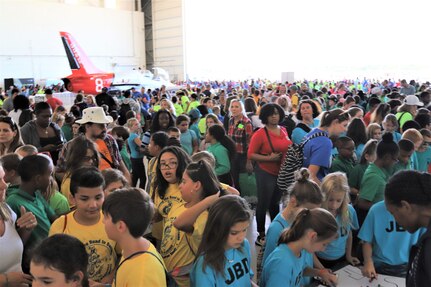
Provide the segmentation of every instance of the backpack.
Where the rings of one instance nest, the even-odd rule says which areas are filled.
[[[147,251],[139,251],[137,252],[136,252],[131,255],[123,260],[118,266],[115,271],[114,280],[116,280],[116,277],[118,269],[120,268],[123,263],[135,256],[140,254],[144,254],[145,253],[155,257],[160,263],[163,267],[165,272],[166,284],[167,287],[177,287],[178,285],[170,273],[168,273],[162,262],[154,253]]]
[[[130,104],[128,103],[122,103],[120,106],[119,114],[119,118],[118,121],[119,125],[124,125],[127,121],[126,116],[127,112],[131,110]]]
[[[312,139],[323,136],[327,137],[327,134],[323,132],[316,132],[316,133],[308,137],[299,144],[293,144],[288,150],[285,159],[280,168],[279,174],[277,180],[277,185],[279,189],[282,193],[282,199],[288,194],[288,190],[290,186],[294,183],[295,179],[295,172],[300,169],[303,165],[304,159],[304,151],[303,151],[305,144]]]
[[[292,134],[293,131],[296,126],[296,124],[294,120],[293,119],[293,115],[291,114],[287,114],[289,115],[286,115],[282,122],[281,121],[280,125],[285,127],[287,131],[289,138],[291,138]]]

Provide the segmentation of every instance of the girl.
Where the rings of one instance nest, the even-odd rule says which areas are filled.
[[[279,212],[279,204],[281,193],[276,187],[277,179],[281,164],[289,147],[292,143],[289,138],[286,129],[279,125],[285,116],[283,109],[276,104],[269,103],[263,106],[259,116],[265,127],[255,132],[250,142],[250,146],[248,150],[248,160],[252,160],[257,162],[255,169],[258,200],[256,214],[258,237],[255,244],[261,246],[265,237],[265,225],[266,211],[269,210],[272,221]]]
[[[304,154],[304,161],[303,166],[308,168],[310,172],[312,180],[321,185],[321,179],[329,173],[329,169],[331,165],[331,150],[333,145],[329,137],[337,137],[342,133],[346,132],[348,123],[350,117],[348,113],[340,109],[335,109],[324,113],[321,118],[320,127],[312,130],[306,137],[308,138],[318,133],[322,133],[323,136],[318,136],[313,138],[306,143],[303,150]]]
[[[218,118],[215,114],[209,113],[205,118],[205,123],[206,129],[204,139],[200,142],[199,149],[200,150],[202,151],[207,150],[207,149],[210,144],[206,142],[206,133],[207,133],[209,128],[214,125],[218,125],[222,126],[222,124]]]
[[[158,156],[163,149],[163,148],[167,146],[168,142],[168,137],[167,133],[160,131],[151,135],[150,141],[148,147],[148,152],[149,154],[152,158],[149,160],[148,165],[147,176],[148,174],[148,180],[147,185],[145,190],[150,191],[152,184],[153,181],[156,175],[157,160]]]
[[[172,115],[169,111],[165,110],[159,110],[159,111],[155,113],[152,120],[150,129],[145,132],[142,138],[142,141],[145,146],[148,146],[150,139],[151,135],[156,132],[161,131],[167,132],[168,128],[170,127],[174,127],[175,125],[175,121]]]
[[[307,209],[301,210],[294,220],[291,227],[283,232],[279,240],[279,245],[268,257],[265,262],[261,279],[259,286],[265,287],[266,286],[274,287],[281,286],[300,286],[303,275],[308,276],[320,276],[324,282],[330,284],[336,284],[337,278],[326,269],[314,269],[307,266],[306,259],[306,252],[312,253],[325,250],[326,246],[337,237],[337,233],[338,227],[335,218],[326,210],[320,208],[316,208],[311,210]]]
[[[219,198],[210,209],[208,215],[208,220],[204,230],[201,244],[198,251],[198,257],[193,267],[191,274],[191,286],[224,286],[228,285],[239,286],[256,286],[251,280],[254,274],[251,268],[251,260],[250,245],[245,237],[252,217],[251,212],[246,201],[240,197],[232,195],[229,195]]]
[[[174,226],[180,230],[186,232],[186,240],[189,245],[191,252],[196,255],[199,245],[201,242],[203,232],[208,215],[207,209],[218,199],[220,185],[213,170],[205,160],[200,160],[200,161],[190,163],[184,172],[179,187],[181,191],[182,199],[186,202],[185,205],[186,210],[175,219]]]
[[[131,172],[132,170],[132,164],[129,151],[126,142],[130,135],[129,131],[126,127],[118,125],[117,125],[112,128],[111,133],[112,137],[116,140],[121,157],[128,171]]]
[[[375,123],[379,125],[381,125],[385,117],[391,112],[391,108],[389,104],[385,103],[381,103],[381,105],[380,103],[371,115],[370,122],[371,123]]]
[[[395,115],[391,114],[388,114],[384,119],[382,123],[383,129],[384,131],[382,132],[387,132],[392,133],[394,140],[397,144],[401,138],[401,134],[398,132],[397,131],[399,128],[398,122]]]
[[[178,216],[185,211],[185,201],[182,199],[179,184],[186,167],[190,162],[190,158],[182,148],[172,146],[165,148],[159,153],[156,171],[156,177],[153,184],[151,194],[156,210],[154,222],[158,222],[162,221],[162,230],[155,230],[153,225],[152,233],[155,238],[162,240],[161,244],[160,253],[163,258],[168,272],[171,272],[179,286],[189,286],[189,273],[195,257],[190,251],[190,249],[185,238],[185,233],[174,227],[173,223]]]
[[[74,237],[63,234],[57,234],[45,239],[33,252],[30,268],[30,271],[33,278],[32,286],[36,287],[43,286],[59,286],[82,287],[88,287],[89,283],[87,271],[88,257],[84,244]]]
[[[180,131],[181,133],[180,137],[181,145],[186,152],[190,155],[194,153],[198,152],[199,144],[198,139],[199,137],[193,130],[189,129],[190,118],[186,115],[179,115],[176,120],[176,125]]]
[[[350,188],[350,197],[352,204],[356,204],[357,195],[359,194],[360,190],[361,182],[364,174],[369,164],[374,162],[376,158],[377,140],[370,140],[365,144],[359,163],[352,170],[349,175],[348,181]]]
[[[431,194],[430,190],[431,182],[431,175],[428,173],[423,173],[415,171],[401,171],[391,178],[385,188],[385,202],[387,210],[393,215],[398,224],[399,224],[409,232],[415,232],[420,228],[426,228],[426,232],[421,236],[416,244],[410,249],[410,253],[407,270],[406,286],[410,287],[414,286],[423,287],[431,285],[431,266],[429,258],[431,251],[431,230],[430,226],[431,218]]]
[[[206,142],[211,143],[207,150],[214,155],[216,161],[215,172],[219,180],[225,184],[232,185],[232,177],[230,172],[231,168],[231,160],[235,158],[236,154],[236,148],[234,143],[231,138],[226,135],[224,128],[220,125],[212,125],[208,130],[205,139]]]
[[[380,125],[375,123],[370,123],[367,128],[367,138],[370,139],[380,140],[382,137],[382,131]]]
[[[110,169],[106,169],[101,172],[104,178],[104,192],[105,198],[109,195],[115,190],[124,188],[129,186],[129,184],[124,176],[122,172],[117,169],[108,168]]]
[[[290,227],[297,213],[303,208],[313,209],[314,208],[320,207],[323,200],[323,195],[318,185],[309,179],[310,175],[308,169],[303,168],[295,173],[296,180],[291,188],[289,201],[286,207],[275,218],[271,223],[268,229],[265,244],[261,250],[263,253],[263,258],[261,262],[257,264],[258,268],[262,268],[265,261],[272,252],[277,246],[281,234],[284,229]],[[309,257],[309,266],[313,266],[313,259],[311,255]],[[260,277],[259,271],[258,269],[258,277]]]
[[[337,264],[346,261],[352,265],[356,265],[361,262],[355,257],[352,257],[352,229],[357,230],[359,226],[356,212],[350,204],[349,193],[350,189],[348,185],[347,179],[345,174],[340,172],[335,172],[326,176],[322,183],[322,191],[326,196],[326,198],[322,205],[322,207],[330,212],[336,219],[338,226],[338,238],[330,243],[324,251],[316,253],[321,263],[327,268],[332,268]]]
[[[130,150],[130,157],[132,168],[132,186],[135,187],[139,179],[139,187],[144,189],[146,184],[146,174],[144,165],[143,160],[144,155],[142,146],[142,142],[140,138],[140,131],[141,129],[139,120],[135,118],[132,118],[127,121],[127,127],[129,128],[130,134],[127,140],[128,146]]]

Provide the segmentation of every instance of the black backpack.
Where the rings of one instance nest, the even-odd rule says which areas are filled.
[[[129,103],[123,103],[120,105],[119,116],[118,123],[119,125],[123,125],[127,122],[126,115],[128,111],[131,111],[131,108]]]
[[[282,122],[281,121],[280,125],[285,127],[288,134],[289,138],[291,138],[293,130],[296,126],[296,124],[294,120],[293,119],[293,115],[291,114],[287,114],[289,115],[286,115]]]
[[[288,150],[284,161],[281,166],[277,180],[277,186],[284,196],[288,194],[288,190],[290,186],[294,183],[295,179],[295,172],[300,169],[303,165],[304,159],[304,154],[303,150],[306,143],[312,139],[323,136],[327,137],[327,134],[323,132],[316,132],[316,133],[308,137],[299,144],[293,144]]]

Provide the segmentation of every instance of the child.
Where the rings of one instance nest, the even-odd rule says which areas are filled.
[[[38,151],[36,147],[32,145],[23,145],[15,150],[15,153],[22,157],[23,158],[29,155],[34,155],[38,154]]]
[[[400,152],[399,150],[398,162],[394,165],[390,171],[391,176],[392,175],[401,170],[412,170],[413,168],[412,161],[411,163],[411,158],[415,150],[414,143],[407,139],[401,139],[398,143],[399,148]]]
[[[84,244],[74,237],[62,234],[58,234],[44,240],[34,251],[31,261],[31,265],[30,270],[33,277],[33,286],[43,286],[47,285],[58,286],[89,287],[89,283],[87,271],[87,266],[89,261]]]
[[[132,171],[132,165],[129,152],[127,149],[127,145],[126,142],[129,137],[130,133],[129,132],[125,127],[121,126],[115,126],[111,131],[112,136],[113,136],[117,143],[118,147],[120,151],[121,157],[126,167],[129,172]]]
[[[254,274],[251,268],[251,259],[250,246],[246,238],[247,230],[249,226],[252,215],[250,210],[246,201],[240,197],[232,195],[219,198],[210,209],[201,244],[198,251],[198,257],[195,262],[191,274],[191,286],[225,286],[233,284],[235,286],[256,286],[251,280]]]
[[[169,138],[175,138],[179,140],[180,140],[181,133],[179,129],[180,128],[174,127],[169,127],[167,131]]]
[[[334,217],[326,210],[320,208],[311,209],[304,209],[297,215],[289,229],[284,230],[280,237],[278,246],[268,257],[265,262],[261,279],[259,286],[265,287],[266,286],[300,286],[301,281],[303,276],[317,276],[321,277],[323,281],[329,284],[336,284],[337,278],[326,269],[314,269],[309,267],[306,263],[306,252],[312,253],[325,250],[326,245],[337,237],[338,226]]]
[[[106,169],[101,172],[103,177],[104,177],[104,194],[105,198],[109,195],[115,190],[117,189],[121,189],[128,186],[129,184],[124,176],[120,170],[110,168]]]
[[[153,217],[154,211],[150,198],[142,189],[134,188],[116,190],[107,198],[103,205],[104,222],[106,233],[110,239],[116,241],[122,249],[122,256],[120,263],[115,272],[115,277],[112,286],[116,287],[131,286],[166,286],[165,269],[162,258],[153,245],[146,239],[142,237]]]
[[[51,174],[53,170],[53,165],[51,159],[47,156],[43,154],[38,154],[25,157],[21,161],[18,167],[18,173],[21,178],[21,185],[18,189],[10,193],[6,201],[7,203],[16,214],[21,214],[26,211],[31,212],[35,215],[37,221],[37,225],[33,230],[27,240],[22,240],[26,243],[24,245],[23,268],[24,272],[28,271],[30,260],[29,254],[36,245],[48,236],[49,229],[52,223],[57,217],[49,205],[43,197],[42,192],[46,191],[50,182]]]
[[[104,181],[103,177],[96,167],[83,167],[74,171],[71,177],[70,191],[76,210],[59,218],[53,223],[49,232],[50,236],[55,234],[62,233],[74,236],[84,243],[90,258],[88,269],[89,279],[102,283],[111,283],[117,260],[117,253],[115,252],[116,242],[108,238],[103,225],[103,216],[101,212],[101,208],[104,200],[104,193],[103,189]]]
[[[139,188],[145,188],[146,182],[146,174],[144,165],[143,161],[144,153],[144,149],[140,146],[142,146],[142,142],[140,138],[140,123],[138,119],[134,118],[127,119],[127,127],[129,128],[130,134],[127,140],[128,146],[130,150],[130,157],[132,168],[132,186],[135,187],[139,179]]]
[[[332,162],[331,169],[330,167],[330,172],[337,172],[335,171],[344,172],[348,177],[354,167],[356,162],[355,157],[355,144],[352,139],[346,136],[343,136],[338,138],[336,142],[336,146],[338,151],[338,154]]]
[[[158,156],[163,148],[167,146],[168,139],[168,135],[164,132],[162,131],[158,131],[160,132],[156,132],[151,135],[148,147],[148,151],[150,155],[152,157],[149,162],[148,165],[147,176],[148,174],[148,182],[146,188],[147,191],[150,191],[153,184],[153,181],[155,177],[156,173],[157,160]]]
[[[380,201],[371,207],[361,227],[358,237],[362,242],[362,249],[364,260],[364,267],[362,271],[363,275],[371,279],[377,276],[378,273],[388,275],[402,277],[406,275],[407,269],[407,263],[409,259],[409,251],[412,246],[416,244],[422,232],[417,231],[411,234],[396,223],[394,218],[385,207],[385,201]]]
[[[346,175],[340,172],[336,172],[330,174],[325,177],[322,183],[322,191],[326,196],[326,198],[322,205],[322,207],[330,212],[336,219],[338,226],[338,238],[327,245],[326,251],[318,252],[317,255],[321,263],[327,268],[332,268],[339,263],[347,261],[350,265],[356,265],[360,263],[359,259],[352,256],[352,243],[353,239],[352,234],[352,229],[355,230],[359,229],[359,225],[355,209],[350,204],[349,193],[350,189],[347,180]]]
[[[369,164],[374,162],[376,158],[376,151],[378,140],[369,140],[365,145],[359,162],[352,170],[348,179],[348,181],[350,188],[350,198],[352,203],[356,205],[357,197],[360,191],[361,183],[363,176]]]
[[[430,232],[431,212],[431,195],[430,191],[431,181],[431,176],[427,173],[422,173],[415,171],[401,171],[390,179],[385,189],[385,202],[387,210],[392,214],[399,225],[411,233],[416,233],[419,228],[426,228],[426,232],[420,237],[416,244],[410,248],[407,270],[406,286],[412,286],[425,287],[431,285],[431,267],[429,257],[431,250],[431,236]]]
[[[209,143],[208,152],[214,155],[216,162],[215,171],[217,176],[220,181],[226,184],[231,185],[233,184],[232,177],[230,173],[231,165],[231,160],[235,158],[236,154],[236,148],[235,144],[230,137],[227,136],[224,128],[220,125],[212,125],[208,130],[205,137],[205,141]]]
[[[177,217],[173,224],[179,230],[186,232],[186,240],[189,245],[191,252],[196,256],[199,245],[201,242],[203,232],[208,215],[207,209],[219,198],[220,193],[220,184],[213,170],[207,162],[203,160],[197,162],[193,162],[189,164],[184,172],[179,186],[181,193],[182,199],[186,202],[185,205],[186,210]]]
[[[423,143],[417,152],[418,166],[418,171],[427,172],[425,171],[431,172],[431,131],[427,129],[421,129],[420,132],[423,137]]]
[[[367,167],[361,182],[361,192],[359,193],[358,206],[360,210],[358,213],[360,222],[364,219],[367,212],[373,204],[383,200],[384,188],[390,176],[389,171],[398,160],[399,151],[399,147],[392,139],[392,134],[386,132],[383,136],[381,141],[377,145],[377,150],[376,152],[377,156],[376,160]]]
[[[396,131],[400,128],[399,127],[398,122],[396,116],[393,114],[390,114],[386,115],[382,123],[384,133],[388,132],[393,134],[394,141],[397,143],[401,138],[401,134]]]
[[[182,147],[190,156],[198,151],[199,142],[198,141],[198,137],[195,132],[190,129],[189,130],[189,125],[190,121],[188,116],[184,115],[179,115],[176,120],[176,124],[179,129],[181,133],[180,139]]]
[[[382,137],[382,131],[380,125],[376,123],[372,123],[368,125],[367,130],[367,135],[369,141],[369,139],[373,139],[380,140]]]
[[[19,155],[17,154],[7,154],[1,157],[0,158],[0,163],[3,168],[5,174],[4,177],[4,181],[8,184],[7,188],[6,195],[8,195],[15,190],[18,190],[21,183],[21,179],[19,175],[18,174],[18,167],[20,163],[21,160]]]
[[[309,179],[310,173],[305,167],[295,173],[296,181],[291,187],[289,201],[287,205],[275,218],[268,227],[267,235],[264,247],[260,248],[263,253],[263,258],[261,262],[256,265],[260,268],[262,268],[266,260],[276,247],[277,247],[280,236],[283,230],[290,227],[297,213],[303,208],[313,209],[314,208],[320,207],[323,200],[323,195],[318,185]],[[313,256],[307,252],[308,262],[308,266],[313,266]],[[258,277],[260,277],[260,270],[258,269]]]
[[[412,128],[404,131],[402,135],[402,139],[407,139],[413,142],[415,151],[412,155],[411,157],[412,169],[417,170],[418,170],[418,161],[416,152],[418,151],[422,144],[424,140],[422,134],[416,129]]]

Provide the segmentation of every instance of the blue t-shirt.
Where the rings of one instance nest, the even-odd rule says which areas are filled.
[[[225,252],[225,258],[228,260],[225,262],[224,273],[224,277],[209,266],[207,265],[203,268],[204,257],[199,255],[193,266],[190,276],[191,286],[201,287],[202,286],[234,286],[236,287],[251,286],[251,279],[253,278],[254,274],[251,268],[251,259],[250,246],[248,240],[245,239],[242,247],[242,251],[239,249],[230,249]]]
[[[309,167],[309,165],[321,166],[317,174],[317,179],[321,180],[329,173],[329,169],[331,165],[332,161],[331,151],[332,147],[332,143],[328,136],[326,132],[327,136],[323,136],[312,139],[305,144],[303,152],[304,152],[304,160],[303,167]],[[317,132],[325,132],[317,128],[315,128],[306,136],[308,137],[312,135]]]
[[[365,145],[361,143],[361,145],[360,143],[357,147],[356,145],[355,152],[357,159],[358,163],[360,161],[363,151]]]
[[[307,266],[307,259],[311,254],[302,249],[301,254],[298,258],[289,247],[287,244],[280,244],[269,256],[264,264],[259,287],[269,286],[267,287],[276,287],[278,286],[283,287],[287,286],[294,287],[298,287],[302,285],[303,271]]]
[[[192,155],[193,151],[193,141],[197,141],[198,140],[196,135],[194,131],[189,129],[188,130],[180,135],[180,140],[182,148],[190,155]]]
[[[407,264],[409,257],[410,248],[415,244],[420,236],[425,231],[419,230],[412,234],[409,233],[396,223],[395,219],[387,210],[385,206],[384,201],[380,201],[371,207],[359,232],[358,237],[362,240],[371,244],[373,249],[372,258],[375,266],[377,267],[383,263],[391,265],[396,265]]]
[[[427,172],[428,170],[428,168],[431,163],[431,146],[428,146],[427,150],[426,150],[423,152],[416,152],[416,154],[418,162],[418,171]]]
[[[139,135],[136,133],[130,133],[130,135],[128,139],[128,143],[131,155],[131,158],[138,159],[139,159],[143,158],[144,154],[140,152],[139,147],[135,142],[134,143],[135,138],[139,138]]]
[[[410,168],[413,170],[418,170],[419,168],[419,163],[417,153],[415,150],[410,158],[410,166],[411,164]]]
[[[352,229],[356,230],[359,229],[359,225],[357,215],[355,210],[349,203],[348,208],[350,223],[346,226],[342,226],[341,215],[339,214],[337,215],[336,220],[339,228],[338,231],[338,238],[329,243],[325,251],[321,252],[317,252],[316,255],[321,258],[327,260],[335,260],[340,258],[344,256],[346,252],[347,241],[349,234]]]
[[[297,144],[301,143],[304,138],[307,134],[302,128],[296,127],[292,132],[292,141]],[[312,124],[307,126],[309,126],[312,129],[319,126],[320,122],[320,120],[318,119],[314,119]]]
[[[289,227],[290,225],[283,217],[281,212],[280,212],[271,223],[268,228],[267,234],[265,239],[265,249],[262,264],[264,264],[269,255],[274,251],[278,244],[278,241],[281,234],[284,229]]]

